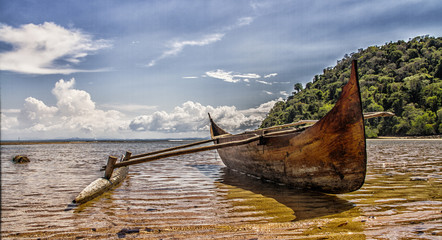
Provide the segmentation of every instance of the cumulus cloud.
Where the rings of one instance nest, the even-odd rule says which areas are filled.
[[[2,108],[2,112],[0,116],[1,122],[0,127],[1,125],[1,129],[2,133],[3,131],[11,129],[16,127],[17,125],[18,127],[18,122],[17,117],[12,117],[4,113],[3,109]]]
[[[143,112],[156,110],[159,107],[157,106],[146,105],[136,104],[101,104],[100,106],[103,108],[117,110],[117,111],[130,113]]]
[[[15,119],[9,116],[4,120],[2,115],[2,130],[10,130],[15,127],[19,128],[18,132],[32,134],[37,134],[42,133],[53,136],[70,137],[87,137],[106,136],[110,133],[116,133],[120,129],[126,128],[128,122],[125,122],[123,113],[113,110],[105,111],[96,108],[95,104],[92,100],[90,94],[85,91],[74,88],[75,82],[75,78],[68,81],[61,79],[55,85],[52,91],[57,100],[56,106],[48,106],[42,101],[32,97],[26,98],[23,106]],[[3,126],[5,122],[7,126]]]
[[[16,28],[3,24],[0,25],[0,41],[12,45],[12,50],[4,52],[0,54],[0,70],[13,71],[28,74],[69,74],[75,72],[102,71],[100,70],[84,70],[72,68],[71,64],[77,64],[91,53],[103,48],[111,47],[110,41],[102,40],[93,40],[91,36],[77,29],[66,29],[52,22],[46,22],[40,25],[28,24]],[[57,60],[65,62],[63,66],[56,65]]]
[[[180,106],[176,107],[172,112],[158,111],[150,115],[144,115],[134,118],[129,125],[129,128],[134,131],[158,131],[171,133],[184,132],[208,132],[209,130],[208,114],[209,112],[215,121],[226,130],[235,132],[256,129],[276,102],[282,99],[278,99],[262,104],[258,107],[245,110],[239,110],[234,106],[218,106],[220,107],[204,106],[199,103],[191,101],[186,102]]]
[[[38,124],[43,121],[47,122],[49,126],[52,124],[54,115],[59,110],[55,107],[50,107],[41,101],[32,97],[25,98],[25,102],[21,111],[20,111],[18,119],[21,126],[26,127],[30,127],[34,125]]]
[[[76,115],[79,116],[83,116],[94,113],[95,107],[95,103],[91,99],[90,94],[85,91],[81,90],[74,89],[75,79],[73,78],[69,81],[65,81],[62,79],[57,82],[52,92],[56,96],[57,100],[58,114],[65,116],[72,116]]]
[[[10,109],[2,110],[1,117],[2,133],[7,133],[6,138],[15,139],[19,136],[30,139],[49,138],[68,138],[72,137],[99,138],[129,138],[135,136],[145,136],[145,132],[155,133],[151,136],[174,137],[184,133],[188,136],[207,136],[209,131],[208,113],[210,113],[216,122],[228,131],[234,133],[249,130],[256,129],[276,102],[280,99],[264,103],[254,108],[240,110],[233,106],[205,106],[197,102],[188,101],[168,112],[164,111],[156,111],[151,114],[141,115],[131,118],[127,115],[123,114],[121,108],[129,106],[132,111],[154,111],[156,107],[139,105],[101,105],[112,110],[105,110],[98,108],[88,92],[75,88],[75,78],[67,81],[60,79],[55,85],[52,92],[56,99],[56,105],[50,106],[38,99],[31,97],[25,98],[22,109]]]

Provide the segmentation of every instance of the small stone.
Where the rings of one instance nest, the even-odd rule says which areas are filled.
[[[428,178],[420,177],[414,177],[410,178],[410,181],[428,181]]]
[[[117,236],[120,238],[124,238],[126,235],[127,234],[139,233],[141,231],[137,228],[133,229],[129,229],[123,228],[124,229],[120,230],[121,231],[117,233]]]
[[[348,224],[348,222],[345,222],[338,225],[338,227],[340,227],[344,226]]]
[[[14,157],[13,160],[14,163],[26,163],[30,162],[29,158],[26,156],[18,155]]]

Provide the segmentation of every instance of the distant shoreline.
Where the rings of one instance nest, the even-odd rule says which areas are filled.
[[[436,135],[432,136],[413,136],[397,137],[383,136],[376,138],[365,138],[368,140],[424,140],[431,141],[438,140],[442,140],[442,135]]]
[[[192,138],[190,139],[141,139],[125,140],[121,139],[109,140],[34,140],[12,141],[0,141],[0,145],[25,145],[48,144],[71,144],[94,143],[119,143],[132,142],[130,143],[139,142],[144,142],[146,143],[151,142],[166,141],[180,143],[178,142],[191,141],[196,141],[205,139],[207,138]],[[434,135],[430,136],[405,136],[401,137],[391,136],[383,136],[376,138],[367,138],[367,140],[442,140],[442,135]]]
[[[2,141],[1,140],[0,145],[27,145],[46,144],[73,144],[84,143],[103,142],[107,142],[105,141],[48,141],[43,140],[39,141]],[[122,142],[120,141],[114,141],[117,142]]]
[[[126,140],[122,139],[108,140],[32,140],[10,141],[0,141],[0,145],[26,145],[47,144],[71,144],[94,143],[135,143],[137,142],[142,143],[166,141],[171,142],[178,142],[195,141],[202,140],[205,138],[191,138],[187,139],[132,139]]]

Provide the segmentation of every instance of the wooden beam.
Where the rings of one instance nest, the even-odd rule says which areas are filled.
[[[266,128],[260,129],[261,130],[270,130],[274,129],[291,127],[306,124],[314,124],[320,120],[300,120],[300,121],[292,123],[274,126]],[[364,115],[364,119],[368,119],[378,117],[388,117],[395,116],[395,114],[390,112],[374,112],[370,113],[365,113]]]
[[[395,116],[395,114],[391,112],[372,112],[368,113],[365,113],[364,115],[364,119],[368,119],[378,117],[390,117]]]
[[[290,127],[306,124],[313,124],[317,122],[319,120],[300,120],[300,121],[293,123],[286,124],[274,126],[266,128],[260,129],[261,130],[270,130],[274,129]]]
[[[126,161],[130,159],[131,158],[132,152],[128,151],[126,151],[126,153],[122,161]]]
[[[234,141],[230,142],[207,146],[200,147],[196,148],[182,150],[150,156],[143,158],[121,162],[115,164],[114,167],[115,168],[126,166],[143,163],[152,161],[164,158],[182,155],[194,153],[211,150],[234,146],[246,144],[255,141],[259,140],[259,138],[263,136],[261,136],[257,135],[250,138],[238,141]]]
[[[112,175],[113,171],[114,170],[117,159],[117,157],[111,156],[109,156],[107,165],[106,166],[104,177],[106,179],[110,179]]]
[[[217,139],[222,138],[229,136],[231,135],[229,134],[224,134],[226,135],[221,135],[217,137],[212,139],[204,140],[187,144],[169,148],[151,152],[147,153],[140,154],[136,155],[130,157],[130,159],[134,159],[162,153],[176,150],[190,147],[207,143],[212,142]]]

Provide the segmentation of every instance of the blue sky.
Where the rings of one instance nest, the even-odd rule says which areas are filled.
[[[210,1],[206,0],[154,1],[44,1],[12,1],[0,0],[1,140],[71,138],[129,138],[208,137],[207,111],[229,131],[236,132],[256,128],[276,101],[286,98],[293,90],[293,85],[298,82],[305,84],[327,67],[332,66],[346,54],[374,45],[426,35],[440,37],[442,32],[442,2],[437,0],[371,1],[254,1]]]

